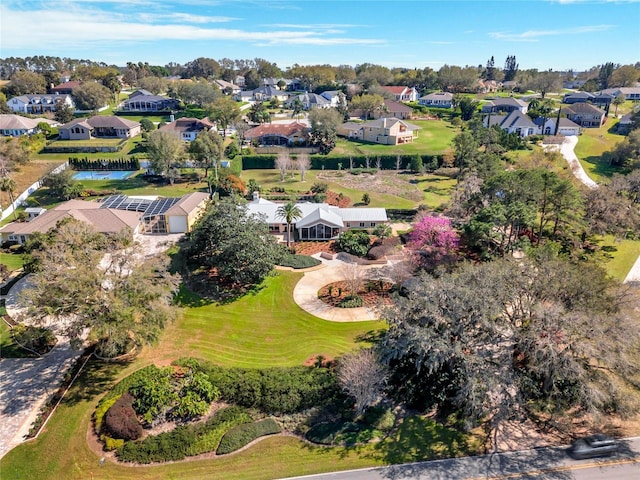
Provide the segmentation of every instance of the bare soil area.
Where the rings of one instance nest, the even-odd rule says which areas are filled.
[[[330,181],[338,184],[346,188],[376,193],[392,195],[418,202],[423,200],[424,195],[417,184],[410,183],[414,176],[409,174],[399,174],[394,171],[379,171],[374,174],[362,174],[356,175],[343,171],[326,171],[317,175],[318,180]]]
[[[364,307],[378,307],[381,303],[387,305],[391,304],[390,294],[393,284],[389,282],[369,281],[356,294],[363,299]],[[318,298],[329,305],[336,307],[347,297],[351,295],[347,282],[343,281],[327,284],[318,291]]]

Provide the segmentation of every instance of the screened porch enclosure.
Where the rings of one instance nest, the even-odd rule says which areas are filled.
[[[299,236],[300,240],[326,240],[334,238],[338,236],[340,232],[340,228],[319,223],[308,227],[303,227],[298,229]]]

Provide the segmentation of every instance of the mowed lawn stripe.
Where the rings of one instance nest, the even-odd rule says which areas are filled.
[[[371,331],[384,328],[384,322],[370,321],[366,322],[340,323],[326,321],[313,316],[301,309],[293,300],[292,291],[302,274],[294,272],[279,272],[276,276],[268,278],[261,289],[226,305],[211,304],[184,308],[182,317],[166,331],[158,347],[148,351],[150,355],[158,355],[166,362],[180,357],[194,355],[224,366],[258,367],[298,365],[318,355],[333,358],[358,346],[358,337]]]

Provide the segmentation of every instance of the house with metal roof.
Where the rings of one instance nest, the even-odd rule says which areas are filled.
[[[300,210],[303,215],[292,224],[298,240],[328,240],[337,238],[341,232],[352,229],[372,231],[377,225],[389,223],[385,208],[341,208],[323,203],[300,202],[295,204]],[[248,212],[261,218],[268,224],[270,233],[283,234],[287,232],[287,225],[285,219],[278,215],[278,208],[283,205],[260,198],[256,191],[252,199],[247,205]]]

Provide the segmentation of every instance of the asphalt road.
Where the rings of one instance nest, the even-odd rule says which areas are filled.
[[[425,462],[370,469],[365,469],[296,477],[295,480],[472,480],[510,480],[514,479],[525,480],[538,479],[563,480],[640,480],[640,437],[622,439],[620,451],[614,456],[604,459],[574,460],[568,457],[563,447],[545,448],[483,456]]]

